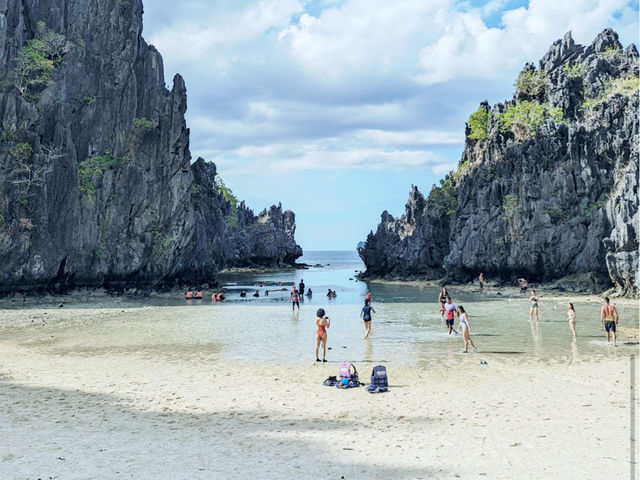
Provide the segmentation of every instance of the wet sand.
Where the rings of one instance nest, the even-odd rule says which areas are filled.
[[[627,350],[604,346],[607,353],[596,361],[575,363],[524,362],[506,355],[481,366],[479,354],[461,355],[450,363],[437,363],[423,368],[387,363],[391,386],[386,394],[371,395],[363,388],[343,390],[321,385],[326,376],[337,374],[338,363],[318,364],[312,362],[296,364],[227,361],[214,344],[177,351],[170,338],[164,340],[137,334],[132,349],[88,337],[86,347],[69,352],[56,347],[57,335],[106,319],[121,322],[125,331],[132,318],[147,309],[0,310],[0,479],[65,478],[221,478],[300,479],[555,478],[572,479],[625,478],[629,473],[630,393],[630,362]],[[372,364],[360,363],[361,379],[366,381]]]

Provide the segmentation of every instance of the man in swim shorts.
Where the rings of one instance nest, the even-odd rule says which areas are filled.
[[[610,300],[608,297],[604,297],[604,303],[601,309],[601,325],[604,327],[606,336],[607,342],[610,343],[610,331],[613,335],[613,345],[616,346],[616,326],[619,320],[618,312],[614,306],[610,305]]]
[[[446,323],[448,330],[449,336],[453,329],[454,321],[454,317],[456,310],[456,306],[452,302],[451,298],[448,296],[446,296],[446,303],[444,304],[444,308],[446,316]]]

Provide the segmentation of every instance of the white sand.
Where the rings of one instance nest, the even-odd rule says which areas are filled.
[[[460,358],[457,364],[419,369],[387,364],[392,388],[387,394],[371,395],[364,388],[343,390],[321,385],[326,376],[337,374],[337,363],[290,366],[228,363],[208,354],[200,357],[105,349],[63,356],[29,339],[43,312],[1,311],[0,316],[0,440],[0,479],[90,479],[133,478],[200,479],[429,479],[433,478],[542,479],[582,479],[629,478],[630,359],[611,346],[609,358],[598,362],[575,364],[519,364],[514,360],[489,360],[488,366],[480,365],[480,353]],[[128,315],[117,310],[103,310],[92,315]],[[362,364],[359,368],[363,377],[370,373],[370,365]],[[55,324],[58,313],[49,311],[48,321]]]

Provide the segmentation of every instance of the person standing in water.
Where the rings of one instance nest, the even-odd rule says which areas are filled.
[[[477,350],[473,342],[470,338],[470,325],[467,313],[461,304],[457,309],[459,317],[459,330],[461,330],[464,342],[464,353],[468,353],[468,346],[470,342],[475,352]]]
[[[449,336],[453,330],[457,333],[454,328],[455,315],[456,311],[456,307],[453,303],[450,297],[448,295],[445,297],[446,303],[445,302],[444,307],[446,314],[446,323],[448,330]]]
[[[480,291],[483,291],[485,282],[484,277],[482,271],[479,275],[478,279],[480,288]]]
[[[303,300],[302,296],[304,295],[305,291],[305,284],[303,279],[302,278],[299,284],[299,288],[298,291],[301,298]]]
[[[610,331],[613,335],[613,345],[616,346],[616,325],[618,324],[619,318],[617,310],[613,305],[610,305],[610,299],[607,297],[605,297],[603,305],[601,309],[601,323],[605,330],[607,342],[610,343]]]
[[[370,290],[369,289],[365,297],[365,305],[366,305],[368,301],[370,305],[371,302],[372,294]]]
[[[316,327],[317,327],[316,334],[316,348],[315,346],[316,363],[321,361],[318,355],[319,351],[320,343],[323,347],[323,357],[322,362],[326,362],[326,353],[327,333],[326,329],[330,328],[330,318],[327,316],[325,316],[325,310],[321,308],[317,310]]]
[[[296,305],[300,311],[299,297],[298,292],[294,286],[290,295],[290,300],[292,303],[292,311],[296,311],[295,310]]]
[[[539,305],[538,306],[539,299],[537,295],[535,290],[531,290],[529,300],[531,305],[530,308],[530,322],[533,318],[534,312],[536,321],[538,321],[538,317]]]
[[[574,306],[571,302],[568,305],[568,311],[567,313],[569,325],[575,339],[577,337],[576,326],[576,314]]]
[[[445,311],[445,307],[444,306],[446,302],[446,298],[448,297],[448,292],[446,288],[442,287],[438,297],[438,301],[440,304],[440,309],[441,317],[444,318]]]
[[[375,313],[375,310],[371,306],[369,300],[365,300],[365,304],[362,310],[360,315],[363,320],[364,325],[365,329],[365,333],[364,340],[368,339],[371,331],[371,327],[372,313]]]

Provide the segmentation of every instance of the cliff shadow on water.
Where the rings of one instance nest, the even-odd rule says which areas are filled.
[[[192,164],[185,115],[187,107],[186,86],[181,76],[175,75],[171,91],[166,88],[161,54],[142,39],[142,4],[141,0],[88,2],[67,0],[0,0],[0,113],[2,120],[0,145],[0,292],[38,289],[59,290],[77,286],[103,286],[111,289],[132,286],[158,287],[213,281],[218,270],[228,266],[279,266],[293,263],[303,252],[294,240],[295,214],[276,205],[256,216],[217,178],[215,165],[199,159]]]
[[[510,282],[522,277],[538,282],[555,282],[559,287],[599,292],[615,287],[620,294],[638,296],[638,263],[638,88],[639,56],[634,44],[623,49],[614,30],[606,29],[587,47],[575,44],[570,33],[554,43],[538,65],[527,64],[518,77],[514,97],[510,100],[490,107],[486,100],[469,118],[466,128],[465,148],[457,171],[449,174],[425,197],[413,186],[404,216],[395,219],[385,211],[376,232],[370,234],[359,252],[367,268],[365,276],[439,279],[465,283],[483,271],[485,277]]]

